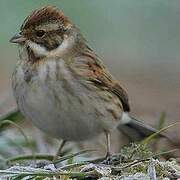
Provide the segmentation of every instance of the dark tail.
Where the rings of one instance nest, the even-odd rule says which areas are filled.
[[[138,120],[134,118],[129,116],[130,115],[126,114],[127,113],[123,114],[122,120],[120,124],[118,125],[118,129],[124,134],[128,137],[129,137],[130,140],[134,142],[135,141],[140,141],[154,133],[158,132],[156,131],[159,131],[149,125],[145,124],[145,123]],[[156,137],[165,137],[166,139],[166,135],[162,133],[161,133]]]

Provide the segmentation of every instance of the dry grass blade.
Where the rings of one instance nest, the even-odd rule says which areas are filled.
[[[134,166],[136,166],[140,163],[148,161],[152,159],[152,158],[156,158],[163,155],[175,152],[179,150],[180,149],[174,149],[172,150],[163,152],[155,154],[151,157],[143,159],[136,160],[132,162],[130,162],[127,164],[123,166],[112,166],[110,167],[116,170],[122,170],[129,167]]]
[[[172,150],[161,152],[158,153],[152,156],[154,158],[158,158],[156,157],[163,156],[164,155],[173,153],[179,151],[179,149],[172,149]]]
[[[166,113],[164,112],[162,112],[159,119],[157,126],[158,131],[159,130],[163,128],[164,126],[165,121],[166,117]]]
[[[1,121],[5,119],[9,119],[10,117],[15,115],[18,111],[19,110],[15,107],[11,109],[7,112],[3,114],[1,114],[0,118],[0,122]]]
[[[70,170],[70,169],[84,165],[88,164],[90,163],[86,161],[84,162],[79,162],[70,164],[60,167],[61,170]]]
[[[4,120],[8,119],[12,121],[20,120],[24,119],[23,115],[21,114],[19,110],[15,107],[13,107],[13,108],[9,110],[9,111],[4,114],[3,113],[0,117],[0,122]]]
[[[29,176],[40,177],[50,177],[57,176],[55,177],[65,175],[72,178],[84,178],[90,176],[94,176],[94,174],[87,172],[74,172],[60,171],[56,171],[44,170],[34,169],[22,171],[21,169],[17,170],[0,170],[0,173],[1,177],[3,175],[7,177],[18,177],[16,176],[23,177]]]
[[[157,136],[168,129],[177,125],[180,125],[180,122],[175,122],[177,123],[174,123],[168,126],[163,128],[149,136],[142,141],[141,144],[147,144]]]
[[[6,162],[9,163],[15,162],[18,161],[32,160],[36,159],[37,160],[47,160],[52,161],[54,156],[53,155],[45,154],[36,154],[32,155],[21,155],[13,157],[6,159]]]
[[[83,154],[88,154],[86,153],[97,151],[95,150],[91,150],[93,149],[89,150],[85,150],[75,153],[61,157],[57,160],[52,163],[56,164],[63,161],[70,159]]]
[[[16,128],[17,128],[24,138],[25,140],[32,152],[32,155],[34,155],[34,152],[32,148],[31,149],[31,144],[28,138],[20,126],[14,122],[10,120],[2,120],[4,121],[0,122],[0,127],[5,124],[10,124],[14,126]]]

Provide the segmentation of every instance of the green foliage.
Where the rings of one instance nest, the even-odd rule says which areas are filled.
[[[135,160],[143,159],[148,158],[153,156],[153,154],[147,146],[148,145],[141,144],[137,144],[133,143],[129,146],[125,147],[122,149],[121,150],[120,154],[124,157],[126,162],[132,161]]]
[[[5,114],[0,116],[1,130],[3,127],[7,127],[8,123],[6,123],[2,124],[3,121],[5,120],[9,120],[13,122],[20,121],[24,119],[24,117],[21,113],[17,108],[12,108],[14,109],[9,110],[9,112],[5,113]]]

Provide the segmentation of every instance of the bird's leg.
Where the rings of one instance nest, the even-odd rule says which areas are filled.
[[[60,145],[56,154],[53,159],[53,161],[57,160],[59,155],[60,155],[63,148],[66,142],[66,140],[63,140]]]
[[[109,131],[105,131],[106,139],[106,149],[107,147],[106,152],[106,158],[110,156],[111,154],[111,150],[110,137],[110,132]]]

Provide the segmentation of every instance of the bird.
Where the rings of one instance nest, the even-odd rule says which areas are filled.
[[[18,44],[19,52],[19,59],[12,75],[12,85],[13,93],[19,109],[26,118],[31,120],[33,124],[48,135],[58,139],[64,139],[56,155],[57,158],[66,141],[73,141],[77,142],[94,138],[100,134],[104,133],[106,138],[106,157],[111,154],[110,134],[117,127],[121,130],[130,135],[132,131],[136,131],[142,137],[149,135],[157,131],[150,126],[145,124],[140,121],[133,118],[129,115],[130,109],[128,94],[117,79],[112,75],[104,64],[102,60],[89,46],[86,40],[76,25],[70,21],[61,10],[54,6],[46,6],[35,10],[25,19],[20,29],[19,33],[11,38],[10,42]]]

